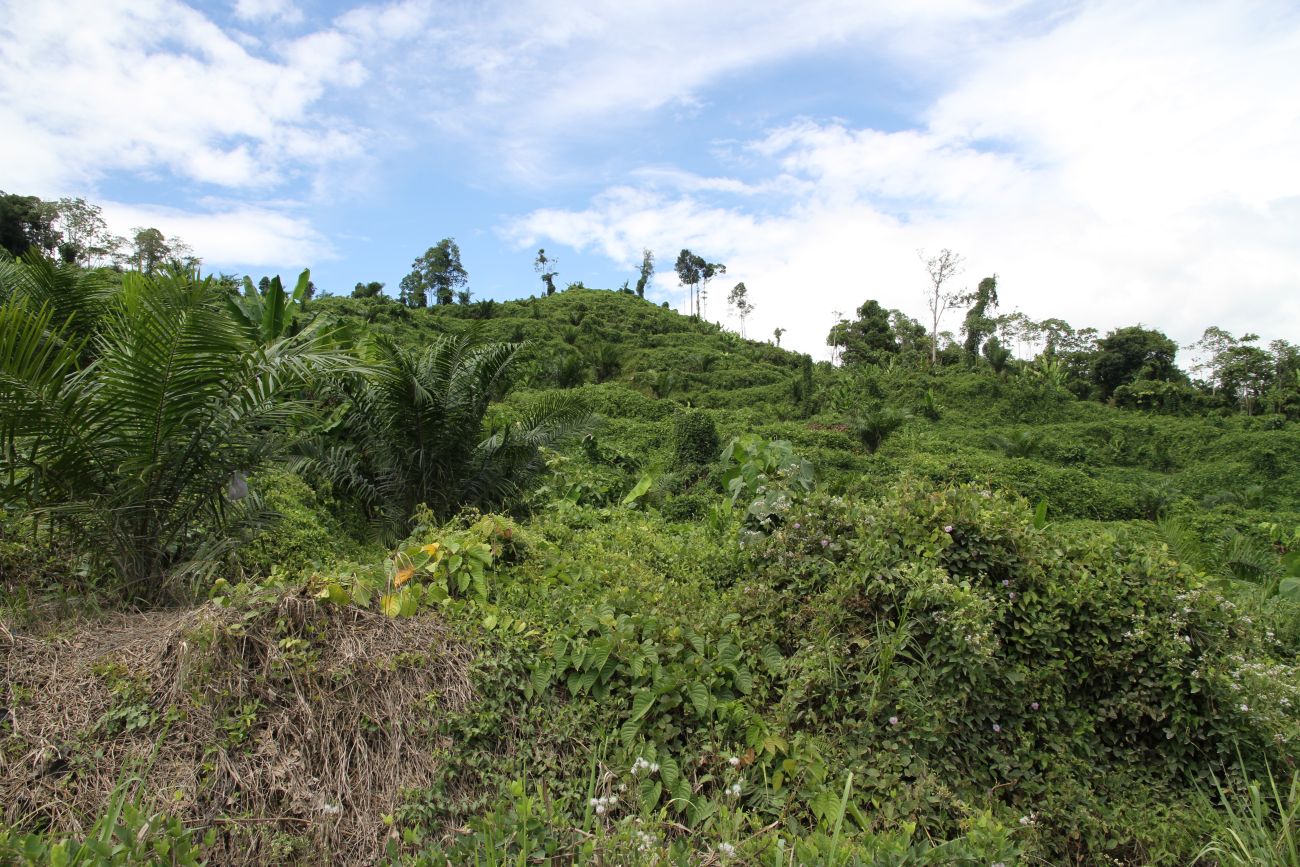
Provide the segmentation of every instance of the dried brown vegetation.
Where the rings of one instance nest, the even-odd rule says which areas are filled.
[[[197,829],[216,828],[216,845],[205,853],[215,864],[262,864],[320,860],[326,852],[331,863],[370,863],[381,855],[388,830],[381,817],[395,809],[403,791],[435,782],[438,716],[464,708],[473,697],[467,673],[472,651],[453,639],[435,616],[395,619],[359,610],[321,605],[304,595],[275,595],[225,609],[212,603],[195,609],[123,615],[70,627],[66,622],[46,634],[0,634],[8,718],[0,745],[0,819],[7,823],[77,834],[101,811],[114,787],[127,780],[145,803],[178,816]]]

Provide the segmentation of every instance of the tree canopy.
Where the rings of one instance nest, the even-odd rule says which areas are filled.
[[[438,305],[452,304],[456,299],[456,292],[468,284],[468,275],[461,262],[460,249],[453,238],[444,238],[413,261],[411,271],[401,280],[399,301],[411,307],[427,307],[431,295]]]

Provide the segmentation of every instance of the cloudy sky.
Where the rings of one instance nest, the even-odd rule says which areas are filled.
[[[825,356],[824,338],[836,310],[848,312],[870,297],[922,318],[925,275],[916,252],[950,248],[966,256],[965,284],[996,271],[1004,308],[1104,328],[1142,322],[1189,343],[1209,324],[1300,341],[1300,6],[1293,2],[1020,2],[1016,0],[805,0],[799,3],[655,0],[362,3],[286,0],[185,3],[175,0],[0,0],[0,189],[49,198],[78,195],[101,205],[117,231],[149,224],[189,241],[212,270],[290,274],[309,264],[318,287],[346,293],[356,281],[382,280],[394,291],[412,258],[447,235],[458,239],[476,297],[521,298],[541,288],[530,264],[539,245],[559,259],[560,281],[612,288],[633,277],[643,246],[655,250],[660,270],[650,295],[682,305],[671,264],[682,246],[729,266],[724,288],[743,279],[756,303],[750,335],[787,328],[784,344]],[[727,322],[720,290],[706,313]]]

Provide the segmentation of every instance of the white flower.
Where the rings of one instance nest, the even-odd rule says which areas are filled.
[[[727,790],[728,794],[734,797],[738,797],[741,793],[741,784],[737,782],[729,786]]]
[[[729,765],[734,768],[738,768],[741,764],[741,760],[739,757],[733,756],[727,760]]]
[[[602,815],[606,812],[606,808],[604,804],[596,804],[595,811],[597,815]]]
[[[1242,703],[1240,706],[1240,710],[1243,712],[1247,712],[1249,711],[1249,707],[1246,703]]]
[[[735,856],[735,848],[732,844],[723,842],[718,845],[718,851],[723,857],[730,858]]]

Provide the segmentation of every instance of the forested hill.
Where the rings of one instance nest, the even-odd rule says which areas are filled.
[[[554,295],[515,301],[409,308],[383,297],[366,299],[324,298],[313,304],[318,313],[356,324],[358,333],[387,335],[412,346],[429,333],[473,331],[481,340],[525,343],[519,371],[519,386],[572,388],[588,384],[615,383],[653,398],[669,398],[699,406],[738,408],[758,404],[780,403],[788,391],[790,377],[800,370],[801,356],[768,343],[744,340],[712,323],[691,318],[628,293],[586,289],[572,289]]]
[[[1296,864],[1295,816],[1300,808],[1300,363],[1294,346],[1207,332],[1204,363],[1189,376],[1159,330],[1132,326],[1102,336],[1053,320],[1018,325],[1028,348],[1017,359],[997,337],[1006,324],[975,296],[959,341],[868,300],[827,335],[833,365],[618,292],[574,288],[530,300],[413,306],[382,297],[313,297],[311,281],[208,279],[185,267],[119,271],[60,264],[35,250],[0,267],[0,862],[23,864],[543,864],[722,865]]]
[[[1271,412],[1258,396],[1250,416],[1236,394],[1193,383],[1172,363],[1175,347],[1156,330],[1123,329],[1115,347],[1079,344],[1032,361],[962,352],[956,344],[941,354],[939,367],[929,367],[921,326],[895,315],[873,360],[834,366],[687,316],[624,292],[577,289],[527,300],[409,308],[385,298],[324,298],[312,304],[318,315],[343,321],[357,335],[385,334],[412,348],[438,333],[474,333],[480,340],[524,343],[511,404],[553,388],[573,391],[599,416],[610,449],[627,440],[623,468],[671,465],[672,419],[686,408],[708,409],[723,441],[746,432],[789,441],[809,453],[830,486],[863,492],[908,472],[940,483],[983,480],[1037,502],[1045,498],[1054,514],[1109,520],[1153,519],[1177,503],[1222,507],[1246,522],[1300,509],[1300,445],[1292,415],[1300,416],[1300,386],[1283,381],[1300,369],[1293,347],[1282,347],[1281,378],[1271,398],[1283,412]],[[1168,356],[1159,379],[1147,378],[1161,347]],[[1108,388],[1103,379],[1124,365],[1126,351],[1133,358]],[[1150,344],[1130,349],[1133,333]],[[621,481],[629,489],[635,480],[629,469]]]

